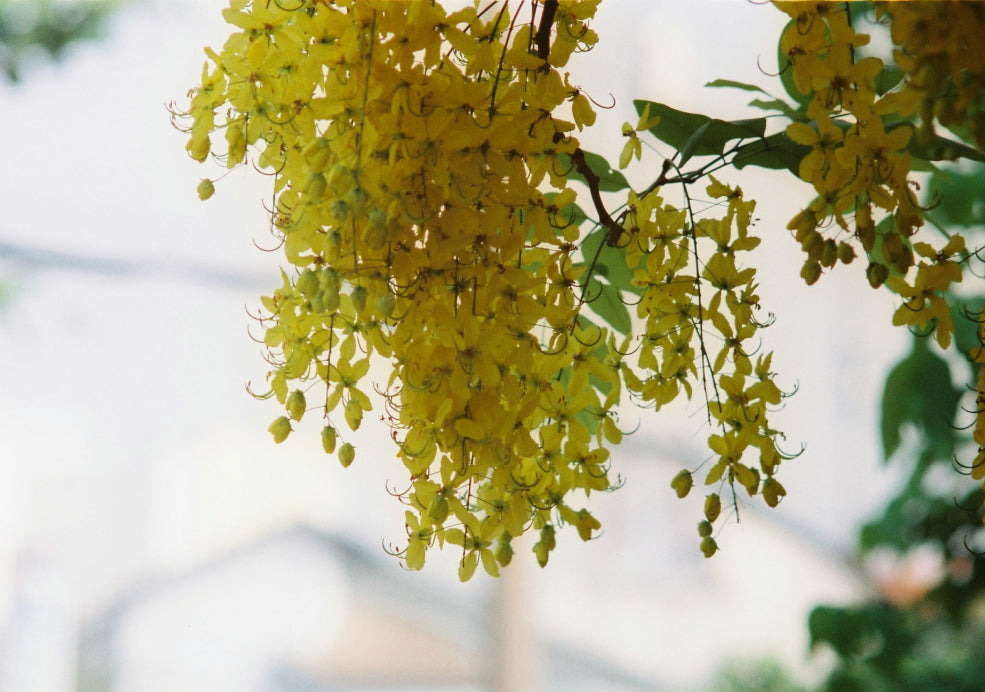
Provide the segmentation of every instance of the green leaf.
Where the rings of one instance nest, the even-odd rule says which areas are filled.
[[[904,71],[896,65],[890,64],[886,64],[876,77],[875,82],[876,93],[881,96],[889,91],[897,85],[902,79],[904,75]]]
[[[621,299],[619,290],[609,284],[604,284],[594,277],[590,279],[586,296],[586,300],[588,305],[593,312],[608,323],[614,329],[621,334],[628,334],[632,327],[629,311]]]
[[[932,176],[929,182],[929,198],[934,206],[930,215],[943,226],[959,226],[968,227],[985,225],[985,207],[982,203],[985,199],[985,166],[975,166],[974,170],[966,173],[955,170],[939,171]]]
[[[726,143],[734,140],[762,138],[765,132],[766,118],[757,118],[734,121],[722,121],[705,115],[681,111],[662,104],[635,99],[634,104],[639,115],[648,105],[650,116],[660,115],[660,120],[656,125],[649,129],[650,133],[679,152],[683,152],[699,129],[706,126],[698,140],[692,143],[688,152],[689,156],[721,156],[724,152]]]
[[[963,158],[981,162],[985,162],[985,154],[971,146],[959,141],[943,137],[935,134],[929,138],[919,136],[913,123],[907,122],[899,122],[885,125],[888,132],[899,127],[908,127],[915,131],[906,150],[915,158],[930,161],[940,161],[945,160],[952,161]]]
[[[814,94],[804,94],[799,91],[796,86],[793,77],[793,67],[787,56],[780,49],[780,43],[778,40],[777,51],[779,76],[783,87],[787,94],[797,103],[804,107],[811,99]],[[789,21],[780,34],[781,37],[791,25],[794,25],[794,31],[798,30],[796,26],[796,19]]]
[[[712,121],[709,121],[700,126],[692,134],[681,149],[680,154],[679,166],[684,166],[689,161],[698,145],[699,145],[707,132]]]
[[[715,88],[734,88],[749,91],[757,91],[765,95],[773,97],[770,93],[758,86],[750,84],[727,79],[716,79],[716,80],[706,83],[705,86]]]
[[[948,304],[954,319],[955,334],[954,338],[956,347],[971,360],[971,354],[982,346],[979,335],[979,329],[980,325],[977,320],[980,319],[981,312],[985,305],[985,296],[968,299],[957,299],[949,296]]]
[[[599,228],[588,234],[582,242],[581,250],[584,261],[577,266],[590,266],[594,258],[595,262],[593,272],[606,278],[611,285],[620,291],[630,292],[641,296],[644,289],[631,283],[635,272],[626,263],[620,249],[607,245],[607,229]]]
[[[617,192],[631,187],[623,174],[617,170],[612,168],[603,156],[587,151],[583,151],[586,163],[599,179],[599,190],[605,192]],[[587,180],[577,169],[567,154],[560,154],[561,162],[569,171],[567,175],[569,180],[577,180],[587,184]]]
[[[795,109],[787,103],[758,86],[727,79],[718,79],[705,84],[706,87],[731,88],[757,92],[771,98],[767,101],[758,98],[750,101],[749,105],[763,110],[772,111],[778,111],[793,120],[800,120],[804,119],[803,113]]]
[[[778,111],[788,118],[794,121],[805,121],[807,118],[803,111],[796,110],[784,101],[777,99],[766,101],[759,99],[755,99],[749,102],[749,105],[763,110],[772,111]]]
[[[942,358],[930,350],[927,338],[914,336],[912,352],[892,369],[887,377],[882,399],[880,429],[885,461],[898,449],[901,439],[900,430],[908,424],[915,426],[923,433],[922,445],[926,451],[938,456],[950,455],[956,441],[956,433],[952,425],[957,413],[962,392],[953,386],[948,365]]]
[[[775,170],[788,170],[798,177],[800,161],[810,152],[810,147],[795,143],[783,132],[779,132],[762,139],[743,145],[737,149],[732,163],[738,170],[750,165]]]

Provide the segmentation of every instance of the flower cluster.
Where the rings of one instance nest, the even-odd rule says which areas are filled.
[[[721,488],[726,485],[737,508],[734,490],[736,483],[751,496],[761,492],[766,503],[774,508],[786,489],[773,477],[781,460],[791,458],[776,447],[779,432],[769,427],[769,408],[778,405],[783,397],[770,372],[772,353],[759,354],[758,331],[764,325],[755,318],[759,305],[754,268],[742,266],[741,257],[759,245],[760,239],[750,233],[755,202],[744,200],[741,189],[728,187],[712,177],[706,192],[726,208],[722,218],[691,219],[689,212],[666,204],[655,192],[641,198],[631,194],[625,224],[625,261],[635,271],[634,282],[642,292],[636,311],[643,322],[637,371],[623,368],[627,390],[643,404],[659,409],[683,392],[689,400],[694,395],[693,383],[701,382],[712,430],[708,442],[714,460],[705,475],[704,484],[715,487],[706,495],[705,518],[699,525],[702,552],[708,557],[717,550],[712,527],[721,514]],[[693,485],[692,471],[684,470],[671,482],[680,497],[687,495]],[[747,450],[757,450],[759,460],[752,466],[742,460]]]
[[[985,27],[985,9],[980,2],[939,2],[875,3],[878,16],[890,15],[892,41],[898,48],[894,53],[894,60],[907,75],[900,97],[900,112],[905,116],[919,111],[921,123],[917,135],[926,140],[932,136],[935,120],[945,127],[967,125],[979,149],[985,149],[985,48],[981,40]]]
[[[869,256],[879,244],[881,261],[873,259],[866,272],[872,286],[884,284],[891,270],[904,275],[914,263],[908,240],[924,222],[917,201],[908,181],[912,162],[906,149],[913,132],[907,125],[887,126],[883,117],[899,110],[899,94],[878,95],[875,82],[884,64],[876,57],[857,58],[856,50],[869,42],[869,35],[854,31],[845,4],[822,2],[775,2],[776,6],[793,18],[781,35],[780,52],[787,58],[796,89],[811,97],[806,111],[813,124],[794,122],[787,127],[787,135],[795,142],[812,148],[800,163],[799,177],[812,184],[818,194],[814,201],[788,224],[807,256],[801,274],[808,283],[814,283],[825,268],[853,261],[856,252],[849,240],[853,234]],[[894,215],[894,227],[877,238],[874,210]],[[824,236],[823,230],[833,225],[842,238]],[[844,217],[854,213],[854,232]]]
[[[197,161],[216,158],[231,168],[248,162],[273,176],[271,225],[290,267],[277,290],[262,299],[269,391],[285,410],[269,427],[276,443],[288,438],[301,418],[321,415],[323,448],[348,467],[357,453],[348,436],[379,405],[407,475],[406,547],[396,551],[411,570],[423,567],[428,548],[448,544],[461,551],[459,576],[466,581],[480,565],[493,576],[512,559],[511,539],[535,530],[537,561],[546,565],[560,526],[573,524],[583,541],[595,536],[601,523],[586,509],[573,506],[572,494],[614,489],[607,446],[623,439],[613,410],[623,393],[654,409],[700,388],[711,432],[705,519],[698,528],[706,556],[717,550],[712,525],[722,513],[721,493],[740,486],[773,507],[786,492],[773,475],[782,458],[766,410],[780,402],[768,355],[759,353],[755,273],[739,259],[760,242],[751,233],[753,202],[715,179],[707,189],[723,216],[701,219],[663,203],[657,188],[630,200],[617,222],[604,210],[596,177],[574,133],[595,121],[591,102],[560,70],[573,52],[591,48],[597,37],[587,24],[600,0],[544,1],[525,22],[504,3],[486,3],[448,13],[437,3],[370,0],[294,0],[291,4],[234,0],[223,16],[237,29],[219,52],[211,50],[187,112],[188,152]],[[640,296],[633,332],[619,339],[582,312],[602,290],[619,299],[624,291]],[[569,176],[588,183],[600,220],[593,261]],[[626,285],[599,282],[596,261],[604,248],[606,268],[621,262]],[[366,379],[373,360],[390,365],[389,382],[371,386]],[[631,138],[623,163],[643,152],[635,132],[653,125],[645,116]],[[679,496],[691,489],[691,470],[673,481]],[[214,194],[216,181],[205,179],[197,190],[203,200]],[[758,462],[744,462],[746,450],[757,450]]]
[[[812,96],[806,112],[814,124],[790,123],[786,132],[793,141],[812,147],[800,164],[800,176],[812,184],[819,196],[789,223],[808,256],[801,275],[812,284],[826,267],[853,259],[855,251],[847,242],[824,237],[820,231],[832,219],[841,231],[850,231],[845,216],[854,212],[854,236],[870,260],[866,274],[873,287],[889,281],[890,287],[905,299],[894,317],[894,323],[933,333],[944,348],[950,343],[954,325],[943,296],[952,283],[961,282],[966,254],[962,237],[956,234],[943,248],[916,238],[924,219],[910,182],[911,158],[907,148],[915,128],[904,120],[923,100],[936,98],[921,86],[923,77],[906,76],[900,88],[878,95],[874,80],[884,67],[879,57],[856,58],[855,49],[867,44],[870,36],[854,31],[846,4],[778,2],[777,6],[794,17],[781,37],[781,49],[789,60],[797,88]],[[893,40],[914,36],[921,22],[913,18],[936,3],[893,3]],[[929,74],[925,61],[909,58],[903,49],[895,53],[902,67]],[[893,223],[882,223],[873,214],[878,211]],[[902,28],[896,29],[897,17],[906,17]]]
[[[601,526],[588,511],[569,506],[571,491],[602,491],[612,487],[603,440],[619,437],[610,415],[619,393],[613,338],[579,316],[581,269],[572,260],[579,231],[561,211],[575,196],[567,186],[565,158],[579,147],[572,131],[595,120],[589,101],[559,71],[571,53],[591,47],[597,37],[586,24],[599,0],[583,0],[543,9],[539,22],[522,23],[504,4],[447,12],[436,3],[301,0],[289,4],[234,1],[223,15],[237,29],[220,52],[209,51],[201,86],[192,93],[188,150],[197,161],[213,153],[215,133],[225,131],[225,163],[235,167],[257,148],[256,166],[273,172],[275,196],[271,220],[293,272],[283,274],[283,286],[263,301],[271,364],[270,391],[287,409],[270,427],[280,442],[312,408],[324,418],[323,445],[347,466],[356,454],[341,425],[355,431],[373,404],[365,378],[374,355],[389,359],[393,372],[383,392],[385,415],[409,478],[405,565],[419,570],[429,546],[448,543],[461,547],[460,577],[468,580],[480,562],[491,575],[511,559],[510,540],[531,528],[541,533],[535,551],[542,565],[555,545],[555,525],[573,523],[584,540]],[[572,121],[556,116],[568,106]],[[560,192],[545,196],[542,183]]]

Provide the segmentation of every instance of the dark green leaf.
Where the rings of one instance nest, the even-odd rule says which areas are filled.
[[[696,156],[721,156],[724,152],[726,143],[734,140],[758,138],[762,138],[765,132],[766,118],[745,119],[731,122],[714,119],[708,116],[681,111],[659,103],[636,100],[634,104],[639,115],[648,105],[650,117],[660,115],[660,120],[656,125],[649,129],[650,133],[679,152],[683,151],[693,136],[703,126],[707,126],[699,140],[695,143],[690,154]]]
[[[607,322],[614,329],[621,334],[628,334],[632,327],[629,311],[621,299],[619,291],[611,285],[604,284],[597,279],[591,277],[585,297],[588,305],[593,312]]]
[[[956,225],[966,227],[985,225],[985,166],[975,166],[971,172],[963,172],[955,170],[939,171],[932,176],[929,182],[929,199],[934,206],[931,215],[944,226]]]
[[[892,89],[902,80],[904,73],[902,69],[895,65],[890,64],[884,66],[875,79],[875,86],[877,94],[882,95]]]
[[[810,147],[798,144],[789,139],[785,132],[779,132],[757,141],[746,144],[738,148],[732,162],[735,167],[740,169],[750,165],[777,170],[788,170],[798,177],[800,161],[810,152]]]
[[[955,344],[960,351],[970,358],[972,353],[983,346],[979,334],[981,312],[985,305],[985,296],[971,299],[957,299],[951,298],[948,302],[954,319],[955,335]]]
[[[603,156],[591,152],[583,151],[585,159],[590,169],[599,179],[599,190],[605,192],[616,192],[630,188],[629,183],[621,172],[612,168]],[[561,162],[569,171],[567,177],[572,180],[577,180],[587,184],[586,180],[573,164],[567,154],[560,154]]]
[[[599,228],[588,234],[582,242],[581,249],[584,260],[584,266],[590,266],[595,261],[593,272],[606,278],[611,285],[621,291],[641,294],[644,289],[631,283],[635,272],[627,266],[621,249],[607,245],[607,229]]]
[[[778,111],[790,119],[796,121],[802,121],[807,119],[805,114],[801,111],[796,110],[787,103],[779,99],[775,99],[767,101],[760,99],[753,99],[748,105],[768,111]]]
[[[934,456],[950,456],[956,441],[956,433],[952,425],[957,413],[961,392],[953,386],[948,365],[940,356],[930,350],[927,338],[914,336],[912,352],[897,364],[887,377],[882,399],[880,428],[885,461],[889,459],[899,446],[901,438],[900,430],[909,423],[923,433],[922,446]]]
[[[680,157],[678,165],[683,166],[690,160],[699,144],[701,144],[702,140],[707,132],[712,121],[708,121],[700,126],[693,132],[680,151]]]
[[[946,160],[951,161],[963,158],[981,162],[985,160],[985,153],[978,150],[962,142],[935,135],[929,138],[921,137],[915,130],[915,126],[909,122],[901,122],[887,125],[885,130],[890,131],[898,127],[908,127],[915,131],[906,150],[915,158],[930,161],[939,161]]]
[[[749,91],[756,91],[772,97],[770,93],[758,86],[727,79],[716,79],[716,80],[706,83],[705,86],[715,88],[734,88]]]

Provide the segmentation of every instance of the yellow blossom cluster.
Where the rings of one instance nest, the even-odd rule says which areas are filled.
[[[636,312],[643,323],[637,371],[623,367],[623,375],[628,391],[643,404],[659,409],[683,392],[690,400],[694,383],[701,382],[708,405],[708,421],[712,430],[707,443],[713,455],[703,483],[713,488],[706,496],[704,520],[699,524],[702,551],[708,557],[717,550],[712,528],[722,512],[721,487],[726,485],[733,497],[736,483],[751,496],[761,492],[765,503],[774,508],[786,491],[774,477],[779,462],[790,457],[777,449],[776,441],[780,433],[769,426],[769,409],[779,404],[783,396],[770,371],[772,353],[759,354],[758,331],[764,325],[755,319],[759,304],[754,268],[742,266],[741,257],[759,245],[760,239],[750,233],[755,202],[744,200],[741,189],[728,187],[712,177],[706,192],[726,208],[722,218],[689,219],[689,212],[665,204],[655,192],[640,199],[631,192],[625,224],[624,255],[627,265],[635,271],[634,282],[642,291]],[[671,483],[680,497],[687,495],[693,484],[692,471],[684,470]],[[759,460],[751,465],[743,460],[747,450],[757,450]]]
[[[579,147],[572,131],[595,120],[587,98],[559,71],[573,51],[588,49],[597,38],[586,24],[599,0],[570,1],[523,22],[504,2],[446,12],[438,3],[298,0],[282,3],[234,1],[223,15],[238,31],[209,60],[191,100],[188,152],[199,161],[213,154],[235,167],[257,148],[256,166],[273,172],[275,198],[271,218],[293,272],[283,274],[283,286],[263,301],[271,363],[270,390],[287,410],[270,427],[276,441],[283,441],[306,413],[315,409],[324,418],[322,444],[348,466],[355,453],[340,424],[355,431],[372,405],[366,376],[374,354],[390,360],[393,373],[383,391],[384,413],[411,484],[405,495],[408,545],[401,553],[408,568],[421,569],[428,546],[449,543],[461,548],[460,577],[469,579],[479,563],[493,575],[512,558],[511,539],[532,528],[541,534],[534,552],[546,564],[558,524],[573,524],[586,541],[601,525],[587,510],[569,506],[572,490],[599,491],[612,487],[603,441],[620,435],[610,416],[619,391],[613,338],[579,316],[581,271],[572,258],[580,230],[561,212],[575,197],[567,183],[565,158]],[[225,147],[215,151],[214,136],[224,131]],[[567,106],[573,120],[556,117]],[[542,183],[559,191],[547,196]]]
[[[911,156],[907,150],[914,128],[903,118],[915,110],[924,92],[905,76],[901,87],[878,96],[874,79],[884,67],[881,58],[856,56],[856,49],[868,44],[869,35],[853,30],[848,3],[804,2],[776,2],[777,7],[794,17],[781,36],[781,51],[788,58],[797,88],[812,97],[806,111],[813,124],[794,122],[786,130],[792,141],[812,147],[800,164],[800,176],[813,185],[819,197],[789,223],[808,256],[801,274],[809,284],[817,280],[824,268],[854,259],[854,250],[848,242],[823,237],[822,231],[832,218],[839,231],[850,231],[845,216],[854,212],[854,236],[870,259],[866,274],[873,287],[887,282],[905,300],[894,316],[894,323],[925,332],[932,331],[943,348],[950,343],[954,325],[943,295],[953,283],[961,282],[966,255],[963,238],[957,234],[941,248],[915,238],[924,221],[910,180]],[[893,6],[894,17],[907,15],[928,3],[899,3]],[[906,59],[902,51],[896,52],[904,67],[923,64]],[[892,217],[892,225],[880,225],[875,212]]]
[[[919,233],[924,218],[908,178],[912,164],[907,148],[914,134],[925,145],[933,142],[935,121],[984,147],[985,141],[985,45],[981,40],[985,27],[985,6],[975,2],[876,2],[876,16],[890,22],[894,61],[903,73],[899,84],[878,94],[875,81],[885,66],[879,57],[859,57],[856,50],[869,43],[869,36],[853,29],[852,3],[810,2],[777,2],[773,3],[793,18],[781,36],[781,53],[787,58],[797,89],[810,98],[806,113],[811,123],[794,122],[786,128],[790,140],[812,148],[800,163],[800,177],[812,184],[819,196],[789,224],[808,256],[801,275],[812,284],[826,267],[853,259],[855,251],[846,243],[823,237],[820,231],[832,219],[841,231],[850,231],[844,216],[854,212],[854,235],[870,259],[867,275],[873,287],[885,283],[902,299],[892,322],[924,335],[932,334],[943,349],[951,346],[955,327],[946,294],[965,277],[972,256],[961,233],[949,234],[941,247],[929,242]],[[977,392],[973,438],[980,448],[971,473],[977,479],[985,475],[985,347],[966,354],[981,374],[970,389]],[[873,214],[891,215],[892,224],[880,224]],[[916,114],[921,118],[916,129],[907,119]],[[985,344],[985,332],[979,330],[979,340]]]
[[[787,58],[795,87],[810,98],[806,112],[812,123],[794,122],[787,127],[787,135],[795,142],[812,148],[800,163],[799,176],[812,184],[818,194],[814,201],[788,224],[807,256],[800,275],[809,283],[815,283],[825,268],[853,261],[856,252],[849,241],[852,233],[845,215],[854,214],[854,236],[868,255],[878,246],[882,260],[872,259],[866,273],[873,287],[883,284],[892,270],[904,275],[914,263],[908,240],[924,222],[914,193],[908,183],[912,160],[906,149],[913,132],[907,125],[887,126],[883,116],[900,111],[899,93],[877,94],[875,81],[884,64],[878,57],[857,57],[857,49],[868,44],[869,36],[854,30],[846,3],[818,2],[777,2],[773,4],[793,18],[781,35],[780,52]],[[875,212],[893,214],[895,227],[877,239]],[[842,238],[826,237],[823,232],[833,225]]]
[[[981,40],[985,32],[985,6],[980,2],[965,1],[937,2],[875,2],[878,17],[888,14],[891,20],[891,37],[895,45],[894,60],[907,75],[902,91],[900,112],[905,116],[919,111],[921,125],[917,135],[927,139],[933,135],[935,120],[946,128],[967,125],[979,149],[985,149],[985,43]]]
[[[223,17],[236,29],[219,52],[208,49],[200,86],[191,92],[190,109],[175,116],[189,121],[187,149],[194,160],[218,159],[231,168],[247,163],[272,174],[271,225],[289,266],[278,289],[261,300],[270,368],[268,393],[285,407],[269,431],[281,443],[311,411],[322,417],[322,446],[347,467],[357,454],[348,436],[378,404],[410,482],[404,494],[407,543],[398,553],[410,569],[421,569],[429,547],[450,545],[461,551],[459,578],[469,580],[480,564],[492,576],[512,560],[512,540],[530,530],[539,536],[533,552],[546,565],[560,526],[573,524],[583,541],[596,535],[601,523],[586,509],[573,506],[572,494],[612,490],[608,446],[623,439],[613,410],[623,393],[655,410],[699,388],[710,428],[705,518],[699,526],[702,551],[709,556],[717,550],[713,532],[726,490],[737,512],[735,484],[774,507],[786,492],[773,475],[782,458],[767,412],[782,399],[770,373],[771,354],[760,354],[756,273],[740,259],[760,242],[751,232],[754,203],[715,179],[706,190],[722,217],[702,218],[664,203],[657,188],[630,200],[617,222],[603,208],[595,175],[574,133],[596,120],[591,103],[561,70],[573,52],[591,48],[597,37],[587,24],[600,0],[546,1],[523,15],[505,2],[478,3],[449,13],[436,2],[293,0],[289,3],[233,0]],[[620,339],[582,313],[601,292],[621,300],[623,290],[640,296],[633,328]],[[572,177],[588,184],[602,229],[585,231],[577,219]],[[604,249],[607,266],[621,263],[633,282],[620,287],[598,281],[596,262]],[[390,365],[387,383],[366,383],[373,360]],[[671,484],[682,497],[691,488],[692,471],[685,471]],[[645,116],[631,133],[637,159],[643,151],[635,134],[656,122]],[[214,195],[216,181],[205,179],[197,189],[202,200]]]

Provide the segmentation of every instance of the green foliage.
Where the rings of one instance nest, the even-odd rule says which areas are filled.
[[[677,110],[663,104],[641,100],[633,100],[638,114],[642,114],[648,106],[650,117],[659,116],[659,122],[648,130],[651,134],[672,147],[682,156],[677,165],[682,166],[693,156],[724,156],[726,144],[735,140],[754,139],[761,139],[765,133],[766,125],[766,118],[757,118],[732,121],[725,121],[698,114]]]
[[[107,0],[101,2],[73,0],[0,0],[0,67],[9,81],[18,82],[21,78],[24,64],[32,59],[38,48],[53,59],[60,59],[70,44],[99,37],[104,30],[107,17],[118,7],[118,2]]]
[[[881,434],[884,456],[887,460],[899,449],[902,428],[910,424],[920,432],[923,442],[922,461],[928,463],[935,458],[950,458],[956,444],[956,430],[951,426],[956,417],[962,392],[953,386],[948,366],[944,359],[932,351],[926,338],[915,335],[911,353],[894,367],[887,377],[882,399],[881,416]]]

